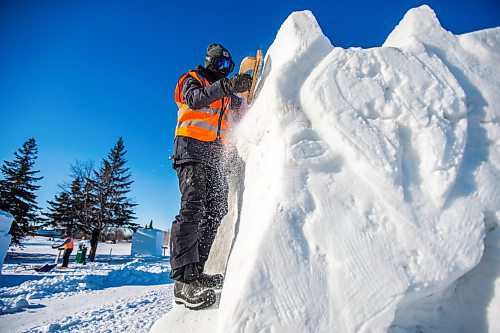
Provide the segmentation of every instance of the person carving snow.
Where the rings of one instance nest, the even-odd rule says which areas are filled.
[[[227,77],[234,67],[234,63],[228,50],[219,44],[210,44],[207,49],[204,67],[200,65],[180,77],[175,89],[175,100],[179,108],[177,126],[175,132],[173,166],[177,173],[181,195],[181,205],[179,213],[172,224],[170,246],[171,278],[175,280],[174,289],[174,299],[176,303],[183,304],[190,309],[201,309],[212,305],[216,300],[214,288],[222,288],[223,274],[208,275],[204,273],[204,267],[209,255],[212,244],[221,221],[228,211],[228,186],[226,176],[222,166],[224,148],[230,125],[228,120],[231,113],[239,112],[241,101],[234,93],[250,91],[252,78],[249,74],[237,74],[231,78]]]

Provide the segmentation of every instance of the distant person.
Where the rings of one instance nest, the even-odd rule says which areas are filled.
[[[79,263],[86,265],[86,256],[88,248],[88,243],[84,236],[80,241],[78,245],[78,250],[76,260]]]
[[[253,78],[247,74],[237,74],[231,78],[227,77],[234,67],[234,63],[228,50],[219,44],[210,44],[207,49],[204,66],[200,66],[182,75],[176,86],[174,97],[178,107],[178,120],[175,134],[173,166],[177,173],[181,195],[181,205],[179,213],[172,224],[170,246],[171,254],[170,258],[171,268],[170,277],[176,281],[174,285],[174,298],[176,303],[183,304],[190,309],[202,309],[214,304],[216,298],[213,288],[221,288],[223,278],[222,274],[210,275],[204,273],[204,267],[217,231],[222,219],[228,212],[228,183],[222,164],[225,143],[230,129],[229,119],[238,114],[242,101],[234,93],[250,91]]]
[[[94,261],[99,240],[99,236],[100,232],[99,229],[93,229],[92,232],[90,242],[91,247],[90,250],[89,255],[89,259],[92,263]]]
[[[64,242],[58,245],[53,245],[52,248],[60,250],[64,250],[63,259],[63,264],[57,268],[65,269],[68,267],[69,259],[74,247],[74,240],[67,232],[63,235],[65,239],[65,241]]]

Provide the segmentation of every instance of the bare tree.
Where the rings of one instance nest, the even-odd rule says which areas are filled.
[[[77,220],[78,229],[82,230],[86,234],[92,234],[92,228],[90,227],[95,218],[96,195],[95,194],[95,183],[93,179],[94,172],[93,167],[93,162],[90,160],[83,162],[77,160],[75,164],[71,165],[72,175],[73,179],[69,190],[72,201],[72,211]]]

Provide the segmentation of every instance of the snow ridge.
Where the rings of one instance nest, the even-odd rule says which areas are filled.
[[[381,47],[365,50],[357,48],[343,49],[332,46],[309,11],[293,13],[283,24],[266,55],[264,70],[254,103],[235,132],[239,154],[245,163],[242,205],[238,214],[228,214],[238,217],[239,232],[228,263],[226,280],[219,307],[205,313],[210,325],[203,330],[222,332],[346,332],[467,331],[467,327],[488,327],[500,302],[495,295],[472,295],[462,288],[474,286],[479,275],[490,286],[499,286],[498,270],[486,268],[499,262],[493,254],[498,247],[498,227],[500,216],[500,155],[499,98],[500,28],[457,36],[443,29],[431,8],[423,6],[409,11]],[[182,330],[195,314],[173,310],[174,315],[167,316],[154,325],[153,332]],[[478,305],[479,314],[464,310],[471,302]]]

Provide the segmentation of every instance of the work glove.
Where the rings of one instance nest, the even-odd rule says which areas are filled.
[[[226,81],[227,83],[225,86],[227,92],[231,94],[234,93],[239,93],[249,91],[251,87],[252,81],[252,76],[248,74],[236,74],[236,75]]]

